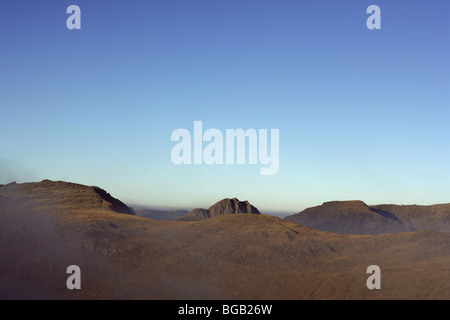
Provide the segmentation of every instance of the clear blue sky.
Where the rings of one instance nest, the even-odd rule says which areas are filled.
[[[225,197],[245,198],[264,212],[279,211],[296,212],[325,201],[359,199],[369,203],[428,204],[450,202],[450,1],[333,0],[325,1],[210,0],[132,1],[0,1],[0,183],[38,181],[46,178],[100,186],[126,203],[176,207],[206,207]],[[275,176],[260,176],[259,165],[174,165],[169,155],[175,143],[170,141],[171,132],[178,128],[193,129],[193,120],[202,120],[204,128],[280,129],[280,170]],[[66,8],[72,4],[80,5],[82,12],[82,30],[68,30]],[[371,3],[381,7],[382,30],[368,30],[366,9]]]

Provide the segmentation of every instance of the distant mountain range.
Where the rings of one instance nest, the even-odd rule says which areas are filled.
[[[229,300],[308,299],[450,299],[450,233],[431,231],[399,232],[404,228],[435,226],[440,220],[445,227],[448,216],[447,205],[408,208],[403,206],[367,206],[361,202],[330,202],[318,207],[304,210],[303,215],[314,221],[320,216],[326,217],[327,222],[316,226],[323,228],[329,223],[341,228],[340,219],[358,230],[362,228],[366,232],[393,231],[398,232],[375,235],[348,235],[322,231],[261,213],[248,202],[225,198],[204,211],[210,212],[196,221],[160,221],[135,215],[125,204],[100,188],[65,182],[44,180],[36,183],[12,184],[0,186],[0,299],[225,299]],[[372,264],[381,266],[382,290],[368,290],[366,268]],[[77,265],[81,268],[82,290],[66,289],[67,269],[69,265]],[[339,229],[344,233],[356,229]]]
[[[450,204],[439,204],[427,206],[407,205],[377,205],[369,206],[362,201],[356,200],[354,201],[336,201],[326,202],[319,206],[308,208],[294,215],[286,216],[285,220],[319,230],[342,234],[353,234],[357,235],[370,234],[395,233],[423,230],[450,232]],[[217,202],[207,209],[197,208],[189,212],[185,210],[177,210],[169,211],[149,209],[136,209],[138,215],[159,220],[197,221],[223,215],[248,213],[253,214],[260,214],[259,210],[247,201],[240,201],[236,198],[226,198]]]

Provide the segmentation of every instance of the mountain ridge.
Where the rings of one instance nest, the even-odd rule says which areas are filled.
[[[17,199],[16,202],[22,202],[21,204],[17,203],[15,205],[25,206],[28,202],[32,202],[37,199],[45,201],[50,205],[59,206],[76,210],[83,209],[109,209],[114,212],[124,214],[134,215],[133,211],[125,204],[121,201],[113,197],[102,188],[95,186],[88,186],[76,183],[60,181],[53,181],[46,179],[39,182],[29,182],[20,184],[13,182],[5,185],[0,189],[2,195],[6,197],[13,196]]]
[[[422,230],[432,230],[437,231],[450,232],[450,204],[439,204],[428,206],[406,205],[368,205],[359,200],[353,201],[335,201],[325,202],[321,205],[308,208],[296,214],[283,218],[286,220],[321,230],[344,234],[370,234],[395,233]]]

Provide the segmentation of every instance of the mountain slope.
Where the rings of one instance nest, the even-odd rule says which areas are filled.
[[[334,201],[330,202],[326,202],[319,206],[308,208],[297,214],[285,218],[285,220],[293,222],[313,228],[321,230],[344,234],[373,234],[403,232],[412,231],[410,227],[406,226],[394,216],[382,215],[373,210],[362,201]]]
[[[437,231],[450,232],[450,203],[445,204],[438,204],[426,206],[410,205],[381,205],[371,206],[371,209],[377,212],[390,214],[396,217],[409,227],[418,230],[433,230]]]
[[[8,198],[13,199],[14,203],[9,203],[10,205],[27,206],[28,204],[34,206],[38,205],[39,208],[47,206],[52,208],[81,210],[90,209],[107,209],[119,213],[134,215],[133,212],[121,201],[113,197],[104,190],[98,187],[58,181],[42,180],[44,181],[33,183],[25,183],[21,184],[11,183],[3,186],[0,190],[0,195]]]
[[[182,210],[168,210],[146,209],[136,209],[136,211],[138,215],[143,217],[150,218],[158,220],[163,220],[167,221],[171,220],[175,220],[188,214],[189,212],[190,211]]]
[[[422,230],[429,230],[450,232],[450,204],[442,204],[430,206],[417,206],[413,205],[407,206],[386,205],[368,206],[363,201],[333,201],[331,202],[326,202],[319,206],[308,208],[299,213],[286,217],[285,220],[293,222],[320,230],[344,234],[370,234],[393,233]]]
[[[341,235],[315,230],[271,216],[259,214],[230,214],[193,222],[179,221],[160,221],[127,214],[119,214],[108,206],[92,200],[92,192],[85,192],[87,199],[77,199],[78,207],[72,204],[73,187],[61,188],[55,186],[35,190],[22,189],[22,193],[0,190],[0,298],[79,299],[450,299],[450,234],[426,231],[366,236]],[[382,272],[382,290],[368,290],[365,285],[367,277],[366,267],[373,264],[380,265]],[[81,267],[82,289],[71,291],[66,288],[66,267],[75,264]]]

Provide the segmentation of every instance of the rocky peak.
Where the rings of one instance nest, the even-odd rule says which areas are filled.
[[[202,209],[198,208],[194,209],[187,215],[178,219],[178,220],[191,221],[196,221],[205,219],[217,216],[232,214],[260,214],[257,208],[252,205],[247,201],[240,201],[236,198],[226,198],[216,203],[207,209]]]

